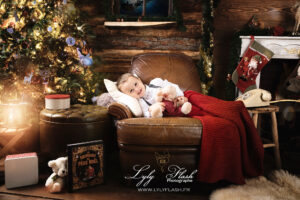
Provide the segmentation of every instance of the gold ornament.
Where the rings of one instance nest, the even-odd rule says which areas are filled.
[[[33,36],[35,40],[42,41],[43,39],[42,34],[41,36],[41,31],[39,27],[38,27],[36,28],[35,28],[33,32]]]
[[[36,8],[38,9],[35,9],[32,15],[32,18],[36,20],[39,20],[44,18],[45,14],[46,13],[43,13],[40,9]]]
[[[41,50],[42,48],[42,43],[40,42],[36,44],[36,49]]]
[[[53,22],[52,26],[51,27],[53,28],[51,33],[50,33],[54,38],[58,38],[60,36],[61,32],[61,28],[60,23],[56,22]]]
[[[64,61],[61,61],[61,60],[57,58],[56,60],[58,63],[62,63]]]
[[[15,28],[18,32],[19,31],[25,26],[25,18],[23,17],[21,17],[19,21],[15,24]]]
[[[6,11],[5,4],[3,3],[4,4],[0,4],[0,14],[3,15]]]

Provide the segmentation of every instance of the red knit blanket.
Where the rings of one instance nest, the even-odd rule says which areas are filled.
[[[201,120],[203,127],[203,131],[201,141],[199,165],[198,166],[198,180],[204,182],[213,183],[222,180],[226,180],[237,184],[241,184],[245,183],[245,178],[258,176],[263,173],[263,161],[264,151],[261,140],[250,116],[242,101],[225,101],[198,93],[193,91],[186,91],[184,94],[193,105],[192,112],[188,115]]]

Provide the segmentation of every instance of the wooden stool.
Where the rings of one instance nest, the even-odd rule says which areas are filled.
[[[281,168],[281,163],[279,145],[278,134],[277,125],[276,112],[280,111],[278,106],[271,105],[267,107],[249,108],[248,109],[249,113],[253,114],[253,121],[256,128],[257,128],[258,122],[258,114],[263,113],[269,113],[271,114],[272,124],[272,136],[273,140],[272,143],[263,144],[264,149],[265,148],[274,147],[274,154],[276,167],[279,169]]]

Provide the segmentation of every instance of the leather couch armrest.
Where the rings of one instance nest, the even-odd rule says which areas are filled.
[[[108,110],[109,114],[110,114],[115,117],[119,120],[128,118],[132,118],[133,116],[133,115],[127,106],[123,105],[119,103],[114,102],[109,105]]]

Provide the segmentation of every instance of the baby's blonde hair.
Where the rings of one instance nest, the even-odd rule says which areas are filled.
[[[122,74],[118,79],[116,84],[118,89],[121,91],[121,85],[123,84],[131,77],[137,78],[137,77],[130,73],[124,73],[126,74]]]

